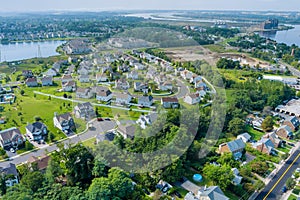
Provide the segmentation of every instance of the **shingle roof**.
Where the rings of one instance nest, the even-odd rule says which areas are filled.
[[[18,176],[18,174],[15,164],[11,163],[10,163],[4,167],[0,167],[0,173],[2,173],[6,175],[11,175]]]
[[[242,139],[236,139],[238,140],[231,141],[227,143],[228,147],[230,150],[232,152],[245,148],[245,144]]]

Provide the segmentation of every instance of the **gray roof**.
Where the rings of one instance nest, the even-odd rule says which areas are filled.
[[[287,134],[292,134],[292,131],[290,127],[286,125],[282,125],[284,126],[279,127],[279,129],[277,130],[284,129]]]
[[[205,189],[206,190],[201,190],[200,198],[201,197],[209,197],[210,200],[229,200],[229,198],[225,196],[221,189],[217,186],[212,186]]]
[[[245,132],[246,133],[241,134],[236,137],[240,138],[238,137],[243,137],[248,140],[252,139],[251,138],[251,135],[249,133]]]
[[[126,126],[122,125],[119,125],[118,130],[124,134],[128,135],[129,136],[134,137],[135,133],[135,129],[136,129],[135,125],[129,124],[131,125],[124,125]]]
[[[72,115],[71,117],[70,113],[63,113],[65,114],[57,115],[55,116],[60,123],[64,121],[65,120],[70,121],[68,120],[72,119]]]
[[[231,141],[227,143],[228,147],[232,153],[233,152],[241,149],[243,149],[245,148],[245,144],[242,139],[236,139],[238,140]]]
[[[140,102],[141,101],[146,102],[150,102],[154,99],[153,98],[150,94],[150,96],[142,96],[138,97],[138,101]]]
[[[11,175],[11,174],[15,176],[18,176],[18,174],[15,164],[11,163],[10,163],[4,167],[0,167],[0,173],[2,173],[6,175]]]
[[[96,139],[99,141],[97,142],[101,141],[99,142],[106,141],[113,141],[115,137],[115,134],[112,132],[108,132],[104,134],[100,134],[96,136]]]
[[[10,140],[16,136],[17,135],[21,135],[21,133],[19,129],[15,127],[10,128],[5,130],[0,131],[0,137],[3,141]]]
[[[288,121],[292,123],[294,127],[296,127],[297,128],[300,124],[300,122],[297,117],[293,116],[290,117],[285,120]]]
[[[42,123],[40,122],[35,122],[32,124],[30,124],[26,126],[26,129],[32,133],[38,132],[44,129],[45,128],[47,127]]]

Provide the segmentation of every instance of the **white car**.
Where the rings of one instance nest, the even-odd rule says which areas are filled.
[[[14,148],[10,148],[10,152],[15,153],[15,149]]]

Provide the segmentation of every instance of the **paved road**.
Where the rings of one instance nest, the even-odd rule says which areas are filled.
[[[292,66],[288,64],[281,61],[279,61],[279,63],[287,67],[291,72],[294,76],[300,77],[300,71]]]
[[[280,199],[282,194],[281,190],[285,184],[288,178],[290,178],[295,170],[299,167],[300,161],[300,151],[298,148],[290,157],[278,172],[272,179],[268,184],[259,194],[256,198],[256,200],[271,200]]]
[[[94,137],[98,134],[114,129],[116,127],[116,123],[113,121],[101,121],[103,122],[94,121],[93,123],[92,121],[93,127],[93,128],[88,130],[84,133],[79,135],[76,135],[69,137],[69,139],[60,142],[58,142],[66,145],[71,144],[76,144],[76,143],[90,139]],[[19,156],[12,157],[12,160],[3,162],[0,163],[0,167],[4,167],[5,166],[9,163],[13,163],[17,165],[25,162],[32,156],[41,156],[45,154],[47,152],[52,152],[57,150],[58,149],[57,144],[54,144],[50,146],[46,146],[30,153]]]

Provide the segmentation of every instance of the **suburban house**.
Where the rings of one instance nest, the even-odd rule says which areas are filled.
[[[231,169],[234,175],[234,177],[232,181],[233,186],[234,185],[238,185],[242,183],[241,182],[243,178],[244,177],[240,176],[239,171],[237,168],[233,168]]]
[[[3,167],[0,167],[0,173],[3,177],[4,176],[5,181],[5,185],[8,187],[10,187],[14,185],[19,183],[19,175],[16,167],[15,164],[11,163],[10,163]]]
[[[37,78],[33,77],[31,78],[27,78],[27,81],[26,79],[25,84],[29,87],[34,87],[38,86]]]
[[[88,75],[89,73],[89,68],[88,68],[84,66],[80,66],[78,70],[77,71],[78,74],[81,75]]]
[[[84,98],[88,99],[94,97],[94,94],[91,88],[87,87],[89,88],[77,88],[76,93],[76,98]]]
[[[185,80],[189,80],[193,77],[193,73],[187,70],[184,70],[180,72],[181,77]]]
[[[146,94],[148,93],[149,89],[149,87],[147,83],[138,82],[134,82],[134,91],[141,92],[142,92]]]
[[[96,117],[95,111],[91,103],[89,102],[84,102],[86,103],[81,103],[76,106],[75,106],[74,110],[75,116],[76,118],[80,118],[86,120],[90,120]]]
[[[200,81],[195,82],[194,84],[194,88],[203,88],[205,91],[207,88],[206,82],[205,84],[204,82],[200,80]]]
[[[140,63],[135,63],[134,66],[136,70],[143,70],[147,67],[146,66]]]
[[[250,134],[246,132],[246,133],[241,134],[237,136],[237,139],[242,139],[244,143],[246,143],[250,141],[251,137],[251,135]]]
[[[252,145],[254,149],[255,149],[261,152],[269,155],[272,154],[273,151],[275,147],[273,142],[268,138],[262,138],[262,139],[258,141]]]
[[[97,144],[104,141],[110,141],[110,142],[114,140],[115,136],[116,135],[112,132],[107,132],[104,134],[98,134],[96,137],[96,144]]]
[[[294,116],[292,116],[288,118],[283,122],[283,125],[286,125],[290,127],[292,131],[296,131],[299,127],[300,126],[300,122],[298,118]]]
[[[287,125],[283,125],[276,130],[276,136],[277,134],[280,138],[289,139],[293,137],[292,129]]]
[[[25,139],[18,128],[14,127],[0,131],[0,146],[5,149],[10,149],[8,148],[16,147],[23,144],[25,141]]]
[[[263,138],[266,138],[271,140],[275,147],[276,148],[280,147],[282,142],[281,139],[279,139],[277,135],[273,132],[271,133],[269,133],[263,136]]]
[[[130,70],[130,66],[129,66],[125,64],[121,65],[118,66],[118,71],[124,72],[128,72]]]
[[[197,194],[195,195],[191,192],[187,193],[185,197],[184,196],[184,200],[229,200],[229,198],[225,196],[225,195],[221,189],[217,186],[212,186],[208,187],[204,186],[199,189]]]
[[[47,155],[42,155],[42,156],[38,158],[39,157],[31,156],[27,161],[27,163],[30,169],[33,170],[36,168],[38,170],[42,172],[45,172],[48,166],[48,164],[50,160],[51,157]]]
[[[144,129],[148,126],[146,125],[150,125],[157,119],[158,115],[155,113],[150,113],[152,114],[145,115],[141,115],[137,121],[135,122],[140,125],[141,128]]]
[[[64,84],[68,82],[73,81],[73,79],[71,75],[69,74],[64,74],[61,79],[61,83]]]
[[[150,96],[139,96],[138,99],[138,104],[141,106],[150,107],[153,103],[153,98],[150,94]]]
[[[60,73],[59,72],[58,70],[54,68],[51,68],[47,70],[44,74],[46,76],[53,76],[51,77],[56,76]]]
[[[95,88],[96,98],[99,102],[100,101],[108,102],[109,101],[112,99],[112,92],[106,87],[100,86],[98,86]]]
[[[200,97],[199,93],[193,93],[186,95],[184,98],[184,102],[192,105],[195,104],[199,103],[201,101],[201,97]]]
[[[74,120],[70,114],[71,113],[67,113],[59,115],[58,116],[55,112],[53,120],[54,126],[58,128],[59,129],[64,132],[69,133],[69,131],[75,128],[75,125]]]
[[[72,65],[67,68],[67,74],[71,74],[75,72],[75,65],[72,64]]]
[[[201,88],[196,88],[196,93],[198,93],[201,98],[204,98],[207,93],[206,92],[203,88],[199,87]]]
[[[53,80],[52,76],[45,76],[41,79],[42,85],[43,86],[52,86],[53,84]]]
[[[31,124],[28,124],[26,127],[26,133],[28,136],[28,137],[34,141],[38,141],[43,140],[46,135],[47,135],[48,131],[46,125],[40,122],[35,122]]]
[[[118,128],[118,132],[126,139],[128,138],[133,139],[135,134],[135,129],[136,129],[135,125],[129,124],[131,125],[119,125]]]
[[[202,77],[196,74],[193,74],[190,80],[191,81],[189,82],[194,84],[200,81],[202,82]]]
[[[236,139],[236,140],[221,144],[220,146],[219,144],[219,151],[221,154],[224,153],[229,152],[227,153],[232,153],[234,158],[237,160],[241,158],[242,156],[242,154],[245,148],[245,144],[242,139]]]
[[[62,83],[62,90],[66,92],[72,92],[76,91],[76,82],[74,81],[67,81],[69,82]]]
[[[128,93],[117,93],[116,95],[115,93],[116,103],[119,104],[129,104],[132,99],[132,96]]]
[[[164,108],[178,108],[179,106],[178,99],[175,97],[163,97],[161,100],[161,104],[162,104]]]
[[[22,72],[22,76],[24,76],[26,78],[30,78],[34,76],[32,71],[30,70],[23,70]]]
[[[158,85],[158,89],[162,91],[166,91],[174,89],[173,88],[172,82],[168,81],[164,81],[166,82],[160,82]]]
[[[96,74],[96,81],[99,82],[107,82],[108,80],[108,78],[106,74],[104,73],[100,73],[102,74]]]
[[[130,72],[127,74],[127,79],[131,79],[136,80],[139,78],[139,75],[137,71],[134,70]]]
[[[90,80],[89,75],[80,75],[78,79],[80,80],[78,81],[82,83],[86,83],[90,82]]]
[[[125,79],[118,79],[120,80],[116,80],[115,83],[115,88],[121,90],[127,90],[131,87],[130,86],[127,80]]]

